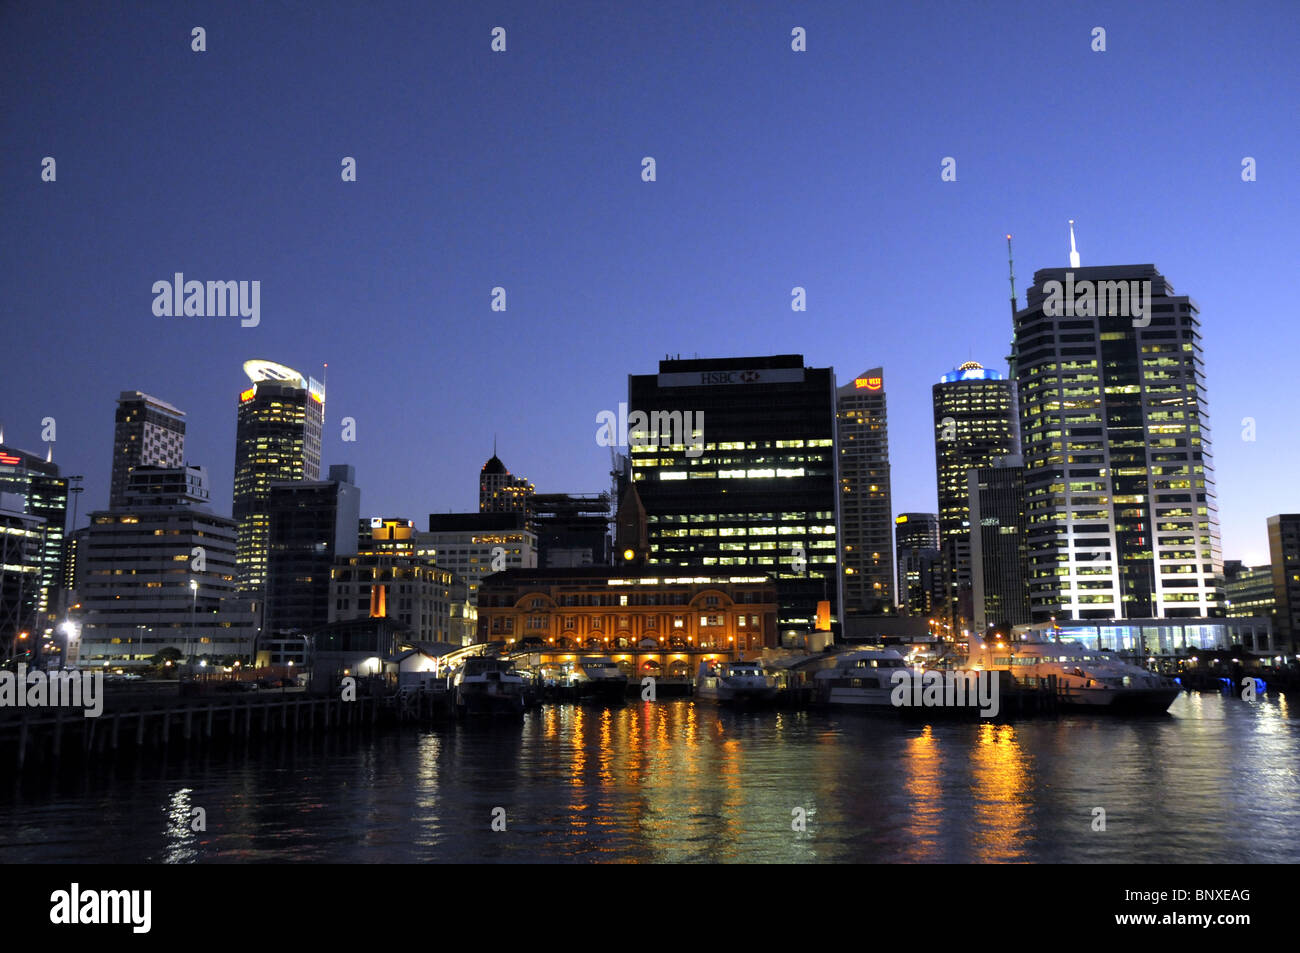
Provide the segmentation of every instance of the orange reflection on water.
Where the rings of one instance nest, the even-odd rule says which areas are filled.
[[[971,752],[973,780],[974,810],[973,849],[978,862],[1003,862],[1025,860],[1026,854],[1022,842],[1022,833],[1029,818],[1026,803],[1028,780],[1028,758],[1016,738],[1014,726],[1008,725],[993,725],[985,723],[979,727],[975,745]]]
[[[938,745],[931,726],[926,725],[920,735],[907,742],[903,750],[901,767],[906,777],[905,787],[912,806],[908,822],[907,839],[911,846],[906,860],[913,862],[934,859],[938,853],[938,838],[942,819],[941,796],[941,760]]]

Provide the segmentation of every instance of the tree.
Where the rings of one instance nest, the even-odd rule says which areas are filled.
[[[149,659],[152,665],[159,666],[164,666],[168,660],[176,664],[183,656],[183,653],[175,647],[169,646],[162,649]]]

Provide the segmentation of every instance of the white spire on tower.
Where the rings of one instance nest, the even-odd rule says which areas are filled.
[[[1076,247],[1074,231],[1073,228],[1074,220],[1069,220],[1070,230],[1070,268],[1076,268],[1081,267],[1079,254]]]

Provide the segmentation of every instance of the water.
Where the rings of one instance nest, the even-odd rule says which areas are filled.
[[[295,748],[276,739],[246,754],[239,751],[142,759],[44,781],[0,784],[0,862],[452,862],[621,861],[654,862],[1300,862],[1300,721],[1295,704],[1274,696],[1252,704],[1228,696],[1181,694],[1167,716],[1123,720],[1093,716],[1025,721],[1013,725],[905,723],[888,716],[791,712],[735,713],[695,701],[632,702],[620,710],[550,705],[511,725],[468,725],[361,736],[319,738]],[[206,832],[190,830],[195,806],[206,811]],[[504,807],[505,832],[492,830],[493,810]],[[1097,807],[1105,809],[1105,831],[1092,830]],[[806,830],[793,830],[797,808],[805,812]]]

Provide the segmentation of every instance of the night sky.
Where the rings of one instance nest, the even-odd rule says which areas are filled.
[[[142,389],[188,411],[187,458],[209,469],[216,510],[229,513],[241,363],[263,357],[315,375],[329,362],[324,462],[356,465],[364,514],[411,517],[477,507],[477,473],[497,434],[501,459],[546,492],[607,489],[608,450],[596,444],[596,414],[625,400],[628,373],[653,373],[664,354],[707,357],[797,352],[846,379],[879,364],[886,370],[895,512],[936,509],[930,390],[943,372],[970,358],[1004,370],[1011,332],[1004,233],[1014,233],[1019,303],[1035,269],[1067,265],[1067,219],[1074,218],[1083,266],[1151,262],[1201,308],[1224,557],[1267,561],[1266,516],[1300,508],[1295,412],[1297,186],[1300,5],[1203,3],[601,3],[6,3],[0,6],[0,308],[0,417],[7,443],[42,453],[41,418],[55,417],[62,472],[87,475],[79,516],[107,504],[114,403],[119,390]],[[235,317],[155,317],[151,286],[179,271],[188,279],[261,281],[261,325],[245,329]],[[807,288],[808,312],[790,311],[792,287]],[[357,182],[340,181],[342,157],[357,158]],[[957,158],[957,182],[940,181],[942,157]],[[641,157],[657,159],[657,182],[641,181]],[[507,52],[490,51],[492,27],[506,28]],[[1258,182],[1241,181],[1244,156],[1258,160]],[[807,29],[807,52],[791,52],[793,27]],[[492,287],[506,288],[507,311],[490,310]],[[205,27],[207,52],[191,51],[192,27]],[[56,158],[57,181],[41,181],[42,157]],[[356,418],[356,443],[341,441],[343,416]],[[1093,27],[1106,28],[1106,52],[1091,50]],[[1242,418],[1254,417],[1257,440],[1242,440]]]

